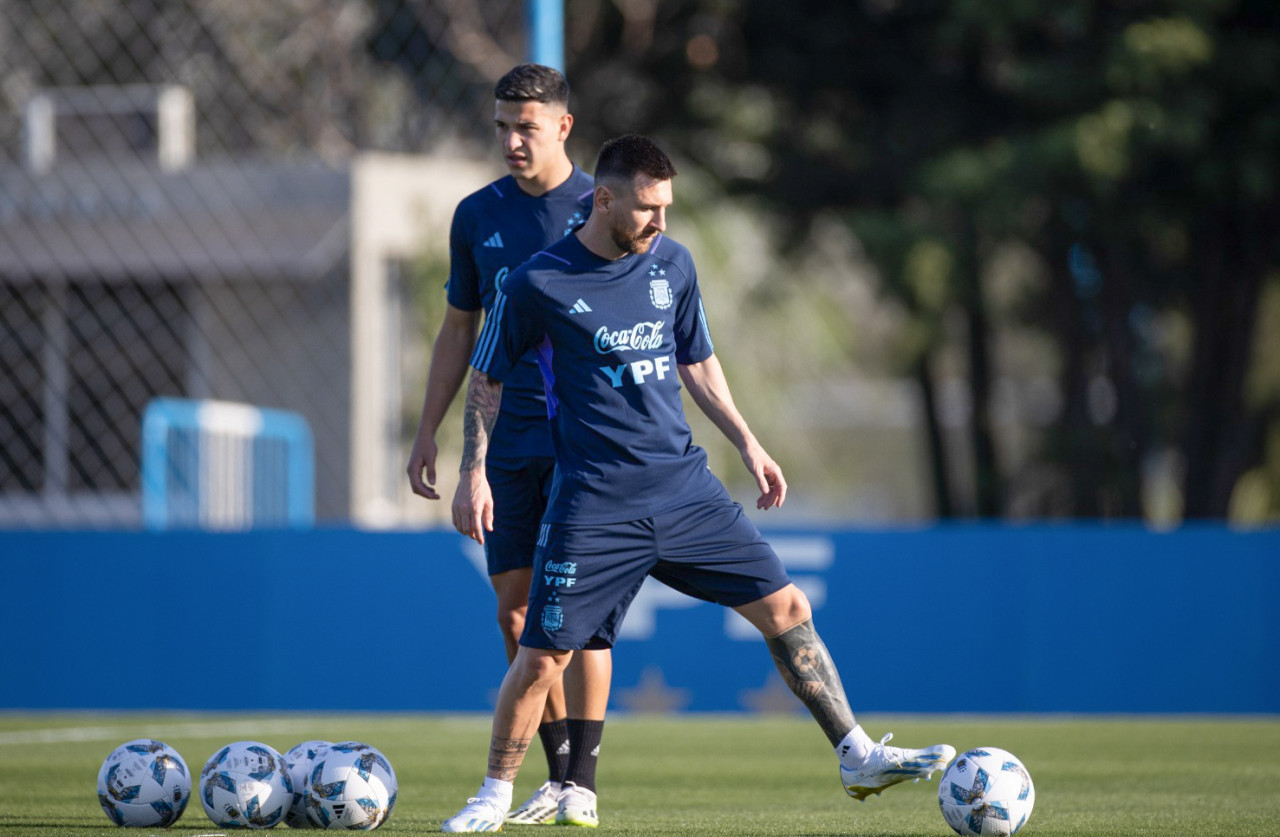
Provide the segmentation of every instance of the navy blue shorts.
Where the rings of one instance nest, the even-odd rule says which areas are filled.
[[[486,472],[494,502],[494,531],[486,534],[484,548],[489,576],[516,569],[527,568],[533,565],[539,526],[547,505],[554,468],[554,457],[532,457],[519,462],[489,461],[486,465]]]
[[[730,607],[745,605],[777,591],[791,583],[780,560],[738,504],[723,498],[654,517],[616,524],[582,525],[544,524],[537,552],[527,620],[520,644],[537,648],[570,650],[612,647],[629,607],[647,574],[687,595]]]

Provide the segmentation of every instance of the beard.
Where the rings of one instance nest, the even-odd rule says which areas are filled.
[[[616,247],[625,253],[632,254],[639,254],[647,252],[657,232],[655,231],[642,230],[634,233],[615,227],[611,227],[610,232],[611,238]]]

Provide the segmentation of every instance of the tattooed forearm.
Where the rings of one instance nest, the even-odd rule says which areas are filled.
[[[514,781],[523,761],[532,739],[508,739],[492,737],[489,758],[489,774],[505,781]]]
[[[492,431],[497,418],[501,401],[502,384],[479,370],[474,369],[467,390],[464,408],[464,443],[460,471],[471,471],[483,465]]]
[[[836,668],[825,645],[809,620],[788,630],[779,636],[767,639],[767,645],[777,667],[785,682],[806,706],[834,746],[838,745],[844,737],[856,724]]]

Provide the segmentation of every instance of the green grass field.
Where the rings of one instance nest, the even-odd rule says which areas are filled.
[[[874,738],[891,729],[901,745],[949,742],[961,750],[980,745],[1000,746],[1022,757],[1036,783],[1037,803],[1025,835],[1280,835],[1280,719],[868,716],[861,719]],[[599,774],[601,825],[597,832],[615,835],[950,835],[938,811],[935,782],[899,786],[861,805],[843,796],[833,756],[813,723],[801,717],[686,716],[616,716],[606,729]],[[135,737],[157,737],[177,748],[195,773],[219,745],[245,739],[264,741],[281,751],[307,738],[365,740],[382,749],[397,770],[401,796],[392,818],[379,832],[391,834],[431,834],[478,787],[487,754],[488,718],[479,716],[390,715],[0,714],[0,837],[81,837],[119,833],[96,804],[95,779],[100,762],[118,744]],[[219,834],[195,799],[169,835]],[[523,797],[544,777],[542,754],[535,747],[516,792]]]

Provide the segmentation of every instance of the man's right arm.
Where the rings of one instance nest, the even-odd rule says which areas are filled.
[[[407,468],[410,483],[414,494],[430,499],[440,499],[435,487],[437,447],[435,435],[466,374],[480,321],[480,311],[467,311],[448,305],[432,354],[422,412]]]
[[[493,531],[493,500],[486,474],[486,460],[493,429],[498,418],[503,390],[501,379],[510,373],[528,348],[544,333],[535,306],[528,303],[529,283],[523,266],[507,277],[485,325],[471,360],[473,368],[463,410],[463,449],[458,486],[453,503],[453,522],[457,530],[483,544],[486,531]]]

